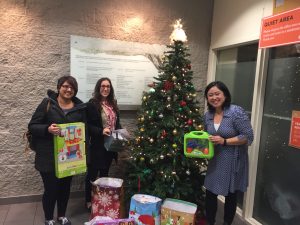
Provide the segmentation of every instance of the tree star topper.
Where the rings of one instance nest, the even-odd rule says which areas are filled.
[[[170,38],[171,42],[176,41],[180,41],[185,42],[187,41],[187,37],[184,30],[182,28],[181,19],[177,19],[179,20],[176,20],[175,24],[173,25],[174,29],[171,35],[170,34]]]

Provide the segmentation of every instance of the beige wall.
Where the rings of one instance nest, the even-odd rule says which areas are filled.
[[[0,114],[1,118],[0,129],[0,203],[7,198],[42,194],[42,187],[41,180],[33,165],[34,153],[27,156],[23,153],[24,147],[22,136],[33,111],[37,105],[46,95],[46,89],[50,88],[55,89],[56,79],[62,75],[69,74],[70,35],[77,35],[146,43],[168,44],[170,34],[172,30],[171,24],[178,18],[182,18],[188,38],[196,87],[201,88],[205,85],[210,38],[213,1],[209,0],[191,0],[187,1],[177,0],[92,0],[85,1],[79,0],[28,0],[24,1],[12,0],[0,0]],[[135,112],[123,113],[122,124],[132,130],[135,126]],[[78,176],[74,179],[72,191],[83,190],[83,176]],[[122,155],[119,165],[112,168],[111,175],[119,177],[126,155]],[[130,22],[137,16],[143,23],[137,24]]]
[[[236,45],[236,44],[254,41],[259,39],[261,20],[264,17],[272,15],[273,5],[273,0],[251,0],[247,1],[235,0],[214,0],[214,8],[212,29],[211,44],[211,49],[220,48],[227,46]]]
[[[213,17],[211,38],[211,42],[210,46],[208,67],[207,78],[207,82],[214,80],[216,64],[217,57],[216,56],[217,50],[227,48],[238,45],[254,42],[258,42],[260,33],[261,23],[261,18],[272,15],[273,5],[273,0],[251,0],[247,1],[233,0],[215,0],[214,3]]]

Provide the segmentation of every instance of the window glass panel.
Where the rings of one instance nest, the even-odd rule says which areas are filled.
[[[300,172],[300,149],[288,146],[290,130],[292,110],[300,110],[300,52],[296,45],[291,45],[271,49],[269,63],[266,86],[263,117],[262,124],[256,183],[253,217],[264,225],[300,225],[300,179],[298,179]]]
[[[220,80],[226,84],[232,96],[232,103],[238,105],[242,107],[248,112],[251,118],[252,102],[254,85],[256,65],[257,60],[258,44],[256,43],[254,44],[246,45],[219,51],[217,56],[218,60],[216,70],[216,80]],[[238,206],[242,209],[243,197],[243,193],[238,193]]]
[[[232,103],[239,105],[245,109],[246,111],[250,113],[252,108],[252,103],[255,74],[257,57],[258,45],[256,44],[250,44],[252,45],[242,46],[238,47],[219,51],[218,54],[218,60],[216,70],[216,80],[219,80],[225,83],[228,87],[231,93],[232,97]]]

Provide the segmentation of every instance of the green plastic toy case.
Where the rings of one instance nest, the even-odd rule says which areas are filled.
[[[211,159],[214,155],[214,147],[212,142],[208,140],[209,135],[207,132],[201,131],[191,131],[191,132],[184,135],[184,153],[186,157],[199,158],[204,158]]]

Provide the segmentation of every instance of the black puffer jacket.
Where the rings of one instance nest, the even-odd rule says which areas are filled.
[[[34,137],[35,148],[36,152],[35,159],[35,167],[38,171],[43,172],[55,172],[54,151],[53,135],[48,132],[48,127],[53,123],[60,124],[64,123],[79,122],[86,122],[86,104],[82,103],[83,102],[74,96],[72,100],[75,104],[74,108],[65,115],[57,102],[57,98],[58,94],[53,91],[48,90],[47,95],[48,93],[49,98],[44,98],[42,102],[39,104],[30,121],[28,127],[30,131]]]
[[[102,125],[101,111],[98,110],[92,100],[90,100],[87,104],[87,112],[88,128],[90,137],[89,150],[88,164],[93,166],[94,168],[103,169],[109,169],[110,166],[113,159],[117,161],[118,153],[114,152],[109,152],[105,149],[104,145],[103,124]],[[117,112],[116,125],[115,124],[116,129],[120,129],[121,128],[119,116],[119,112]]]

